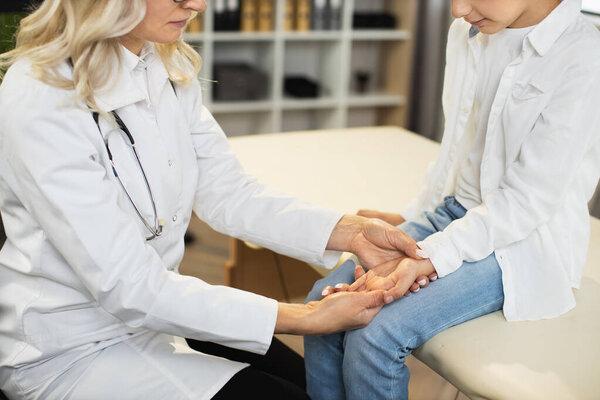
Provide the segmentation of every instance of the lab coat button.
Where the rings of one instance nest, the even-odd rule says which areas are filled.
[[[168,160],[168,164],[170,168],[171,167],[174,165],[174,161],[172,160]]]
[[[471,111],[470,110],[468,107],[464,107],[466,108],[463,108],[462,112],[465,114],[467,114]]]
[[[175,215],[172,217],[172,221],[175,222],[176,222],[178,218],[177,215]]]

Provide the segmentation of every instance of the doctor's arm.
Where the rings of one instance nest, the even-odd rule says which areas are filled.
[[[198,90],[192,109],[185,113],[191,116],[190,125],[199,171],[196,200],[194,210],[198,216],[216,230],[310,263],[333,267],[340,256],[339,251],[348,251],[356,253],[367,266],[375,266],[382,262],[407,255],[418,258],[416,243],[405,233],[386,223],[352,215],[346,215],[282,193],[271,187],[261,184],[253,177],[245,173],[233,152],[222,130],[209,112],[201,105],[201,97]]]
[[[227,346],[258,353],[266,353],[274,332],[305,334],[326,333],[365,326],[383,305],[382,293],[344,294],[324,302],[301,305],[279,304],[274,300],[232,288],[210,285],[196,278],[183,276],[169,270],[152,246],[145,241],[132,215],[124,212],[118,205],[119,189],[102,164],[102,143],[90,114],[82,108],[55,106],[44,95],[56,95],[53,90],[30,90],[11,106],[12,116],[10,127],[1,122],[0,161],[11,188],[43,232],[78,278],[78,282],[68,283],[92,304],[96,303],[104,310],[133,329],[139,328],[223,344]]]

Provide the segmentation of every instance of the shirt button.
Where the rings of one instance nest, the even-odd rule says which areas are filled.
[[[175,222],[176,222],[178,218],[177,215],[175,215],[172,217],[172,221]]]
[[[464,114],[468,114],[470,111],[470,109],[466,107],[465,108],[464,107],[462,111]]]
[[[437,192],[441,194],[443,190],[443,187],[441,185],[437,185],[436,188]]]
[[[170,168],[171,167],[174,165],[174,161],[172,160],[168,160],[168,164]]]

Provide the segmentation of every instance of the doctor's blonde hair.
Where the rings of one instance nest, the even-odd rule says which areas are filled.
[[[109,88],[115,77],[111,76],[115,63],[121,63],[119,47],[119,38],[128,33],[143,20],[146,10],[146,0],[45,0],[38,8],[22,20],[17,35],[16,49],[0,55],[0,71],[4,71],[18,59],[27,58],[32,62],[32,71],[35,77],[52,86],[67,89],[74,89],[77,99],[83,100],[91,109],[100,112],[94,98],[94,93],[100,89]],[[157,50],[173,82],[186,85],[196,78],[201,65],[200,56],[180,38],[176,42],[168,44],[156,44]],[[73,64],[73,80],[69,79],[59,74],[58,67],[70,58]]]

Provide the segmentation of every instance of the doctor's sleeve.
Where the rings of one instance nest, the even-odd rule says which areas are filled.
[[[19,90],[20,95],[0,103],[1,114],[11,116],[0,121],[0,156],[5,167],[5,174],[19,200],[39,225],[41,231],[64,258],[89,293],[104,310],[133,328],[143,328],[175,335],[211,341],[253,352],[264,353],[270,345],[277,314],[277,301],[230,288],[209,285],[196,278],[182,276],[168,270],[155,250],[144,241],[133,215],[125,212],[118,205],[119,187],[111,180],[106,168],[101,164],[103,145],[89,111],[81,107],[67,106],[71,95],[33,80],[16,82],[14,88],[8,75],[3,90]],[[253,315],[251,323],[246,315]]]
[[[194,94],[193,107],[188,113],[194,116],[190,122],[198,166],[199,174],[194,210],[198,216],[216,230],[307,262],[333,268],[340,256],[340,252],[326,250],[326,245],[335,226],[344,214],[284,194],[271,187],[262,184],[244,171],[217,122],[203,105],[199,89]]]

